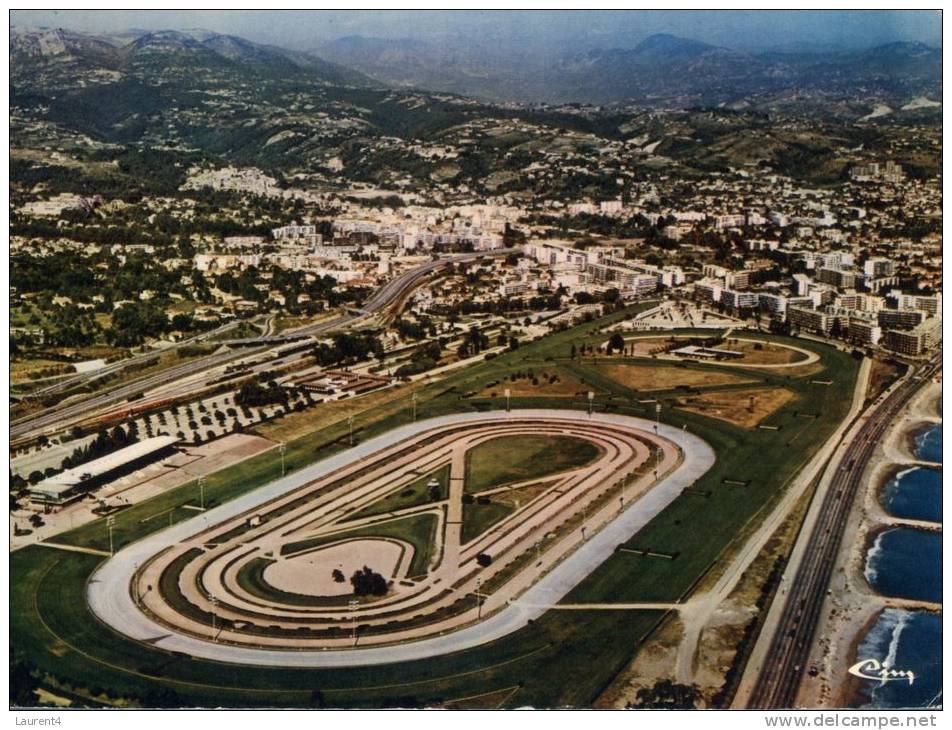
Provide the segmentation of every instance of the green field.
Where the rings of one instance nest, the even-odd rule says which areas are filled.
[[[395,492],[349,516],[348,520],[359,519],[385,513],[400,509],[424,505],[434,501],[444,500],[448,497],[449,485],[449,464],[421,477],[405,487]],[[436,500],[432,499],[427,486],[431,479],[436,479],[440,484],[439,494]]]
[[[504,706],[589,706],[633,655],[661,618],[657,612],[605,611],[554,611],[520,631],[488,646],[423,661],[368,668],[325,671],[256,668],[217,664],[178,656],[121,638],[90,615],[83,597],[84,584],[101,557],[30,546],[11,555],[11,643],[14,656],[31,661],[36,680],[52,688],[67,685],[76,696],[100,696],[96,689],[110,688],[111,704],[366,707],[436,704],[477,696],[506,697]],[[801,378],[730,368],[730,373],[750,375],[764,385],[791,388],[799,397],[766,419],[779,430],[747,430],[671,407],[679,391],[652,393],[662,404],[661,420],[688,429],[710,443],[717,451],[717,463],[695,486],[710,496],[682,495],[629,543],[678,554],[675,560],[658,560],[617,552],[572,592],[567,601],[671,601],[686,593],[736,545],[848,411],[859,361],[831,347],[808,341],[796,342],[820,354],[824,372]],[[418,418],[505,408],[504,398],[465,398],[489,383],[530,367],[569,374],[600,386],[595,410],[654,418],[653,404],[638,403],[640,396],[603,375],[597,361],[569,359],[570,346],[603,342],[596,328],[624,316],[624,312],[528,344],[418,389]],[[187,485],[117,514],[115,538],[118,547],[195,513],[180,507],[197,501],[197,488]],[[266,453],[207,478],[206,499],[218,504],[280,476],[279,459]],[[288,443],[287,462],[290,471],[343,449],[338,441],[348,433],[346,418],[337,424]],[[364,439],[412,421],[410,398],[399,412],[378,421],[369,413],[354,420]],[[102,548],[109,543],[103,520],[57,537],[56,541]],[[512,407],[589,408],[585,398],[513,398]],[[746,487],[725,483],[726,479],[746,482]],[[810,380],[833,381],[827,387]]]
[[[510,506],[491,502],[487,503],[475,503],[464,503],[462,511],[462,518],[461,541],[464,544],[476,538],[498,522],[502,520],[514,511]]]
[[[479,444],[466,454],[465,491],[474,493],[506,485],[514,482],[540,478],[583,466],[595,460],[600,452],[597,446],[586,440],[563,436],[543,436],[521,435],[493,439]]]

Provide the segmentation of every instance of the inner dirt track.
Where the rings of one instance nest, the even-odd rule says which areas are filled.
[[[716,455],[704,441],[679,429],[633,417],[562,410],[525,410],[444,416],[401,427],[267,485],[215,509],[126,547],[93,573],[86,596],[96,616],[126,636],[172,651],[225,662],[278,666],[335,667],[388,663],[442,655],[498,639],[537,619],[712,466]],[[273,565],[302,556],[318,557],[322,549],[383,539],[372,532],[409,515],[436,521],[435,539],[424,574],[407,576],[414,547],[400,538],[388,547],[391,587],[386,596],[351,604],[345,594],[316,601],[266,589],[250,591],[240,576],[256,560]],[[586,441],[598,447],[598,456],[586,465],[521,483],[533,489],[515,511],[464,544],[461,537],[466,452],[492,439],[550,435]],[[447,498],[366,518],[356,513],[440,467],[450,469]],[[492,564],[482,567],[475,558],[480,554],[492,555]],[[260,517],[261,525],[249,526],[249,517]]]

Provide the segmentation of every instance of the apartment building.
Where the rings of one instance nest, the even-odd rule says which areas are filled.
[[[824,335],[828,335],[832,329],[833,321],[833,317],[829,314],[821,310],[807,308],[800,306],[788,306],[787,313],[787,318],[792,327],[799,329]]]

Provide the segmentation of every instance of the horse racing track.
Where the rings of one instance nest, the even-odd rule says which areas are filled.
[[[398,428],[124,548],[95,572],[87,587],[87,600],[98,618],[126,636],[171,651],[228,662],[278,666],[356,666],[435,656],[486,643],[515,631],[546,611],[714,464],[714,454],[704,441],[683,430],[632,417],[550,409],[446,416]]]

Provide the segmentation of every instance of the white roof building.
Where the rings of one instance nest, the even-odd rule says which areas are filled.
[[[172,436],[159,436],[142,440],[107,455],[49,477],[30,488],[30,497],[39,501],[63,501],[64,497],[83,485],[124,466],[132,463],[170,447],[180,440]]]

